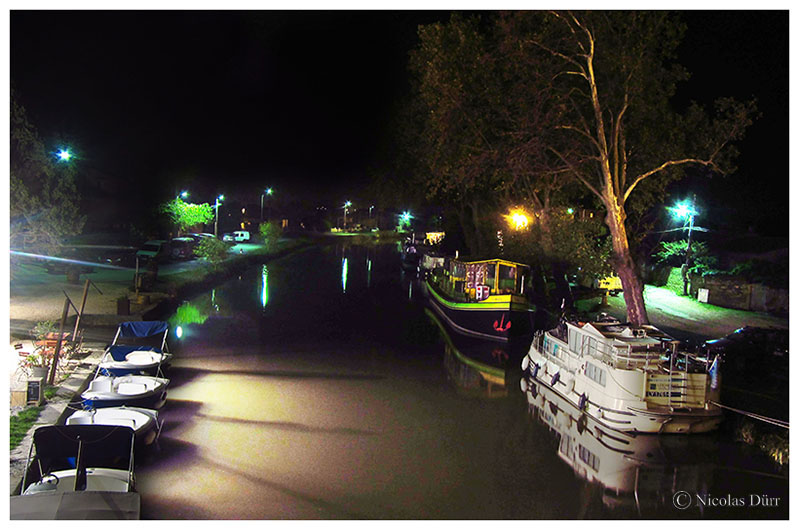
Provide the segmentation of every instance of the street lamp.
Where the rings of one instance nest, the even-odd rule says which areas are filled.
[[[527,214],[523,209],[519,208],[514,208],[509,214],[505,216],[508,222],[510,227],[515,230],[523,230],[527,228],[530,222],[530,220]]]
[[[59,162],[69,162],[73,156],[74,155],[70,152],[69,148],[61,148],[56,154],[57,157]]]
[[[215,213],[214,236],[218,238],[218,212],[219,206],[224,199],[224,195],[220,195],[216,198],[215,203]]]
[[[347,230],[346,229],[346,216],[348,207],[352,205],[350,201],[346,201],[343,206],[343,229]]]
[[[179,197],[183,199],[185,199],[187,198],[189,194],[188,191],[183,190],[178,196]]]
[[[691,202],[684,201],[671,208],[674,217],[678,219],[685,219],[684,228],[688,225],[687,248],[685,262],[682,267],[683,291],[684,296],[688,295],[688,271],[690,263],[692,238],[692,231],[694,227],[694,217],[700,213],[695,210],[695,204],[696,196],[693,196]]]
[[[263,211],[264,203],[264,199],[265,195],[270,195],[274,194],[272,188],[267,188],[261,195],[261,221],[263,222],[264,218]]]

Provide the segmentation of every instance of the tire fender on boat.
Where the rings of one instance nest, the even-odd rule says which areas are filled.
[[[568,394],[572,392],[574,388],[574,384],[575,384],[574,378],[567,378],[564,382],[564,383],[566,387],[566,393]]]
[[[588,402],[588,398],[585,393],[582,393],[578,401],[578,409],[582,411],[586,408]]]
[[[528,356],[525,356],[522,361],[521,366],[523,372],[527,370],[530,364],[530,360]]]
[[[537,377],[540,367],[538,364],[534,363],[532,368],[531,371],[531,377],[535,379]]]
[[[560,372],[556,372],[554,376],[552,377],[550,386],[554,386],[560,379]]]
[[[527,381],[525,378],[521,378],[519,383],[521,391],[524,393],[527,393],[528,387]]]

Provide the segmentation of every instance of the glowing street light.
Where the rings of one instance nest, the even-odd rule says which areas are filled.
[[[348,209],[348,207],[350,207],[352,203],[349,200],[344,203],[343,208],[343,228],[346,229],[346,216]]]
[[[224,195],[220,195],[216,198],[215,203],[215,214],[214,233],[215,237],[218,237],[218,212],[219,206],[224,199]]]
[[[273,189],[270,187],[265,190],[261,195],[261,221],[265,220],[264,219],[263,211],[264,205],[264,199],[265,195],[268,196],[273,194]]]
[[[73,154],[70,152],[69,148],[61,148],[56,154],[57,157],[59,162],[68,162],[73,158]]]
[[[183,198],[181,199],[185,199],[188,197],[189,193],[189,192],[185,190],[181,192],[178,197]]]
[[[509,214],[505,216],[509,224],[510,228],[517,230],[523,230],[527,228],[530,222],[530,220],[527,214],[522,208],[517,208],[512,210]]]
[[[687,247],[685,263],[682,267],[683,291],[684,296],[688,296],[688,284],[689,280],[688,273],[691,255],[692,233],[694,226],[694,217],[699,214],[694,205],[696,197],[694,195],[691,202],[685,201],[678,203],[675,207],[669,208],[676,219],[684,219],[684,229],[688,226]]]

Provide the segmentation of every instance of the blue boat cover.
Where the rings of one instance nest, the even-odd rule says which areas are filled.
[[[134,351],[141,350],[153,350],[159,352],[162,350],[155,347],[149,347],[143,348],[142,346],[134,345],[110,345],[107,351],[111,354],[112,360],[120,362],[125,361],[128,354]]]
[[[120,337],[137,337],[142,338],[164,333],[168,328],[168,323],[164,321],[134,321],[130,322],[124,322],[119,325]]]

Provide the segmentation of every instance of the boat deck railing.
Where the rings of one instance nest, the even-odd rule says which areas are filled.
[[[698,362],[691,353],[678,351],[674,344],[672,349],[667,349],[660,345],[654,348],[628,345],[619,347],[613,346],[586,335],[581,335],[580,347],[576,354],[581,357],[588,356],[599,360],[610,367],[629,370],[638,369],[663,369],[666,373],[676,369],[692,373],[706,373],[708,369],[706,362]],[[560,334],[550,331],[546,333],[538,333],[534,338],[534,346],[540,351],[565,361],[570,351],[569,346],[564,334]]]

